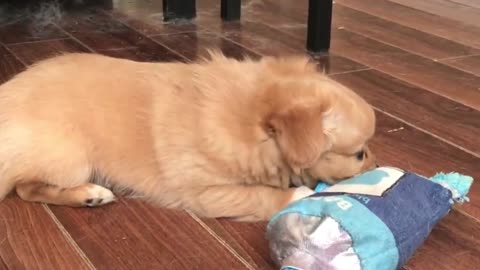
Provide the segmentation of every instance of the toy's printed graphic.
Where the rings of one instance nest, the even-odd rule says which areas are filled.
[[[355,177],[341,182],[331,187],[322,190],[322,192],[333,193],[353,193],[367,195],[377,196],[381,196],[394,185],[398,182],[398,181],[405,173],[401,170],[396,168],[386,167],[381,167],[365,173]]]
[[[267,227],[267,236],[274,261],[284,270],[395,270],[404,265],[428,236],[435,224],[447,214],[454,203],[468,201],[466,196],[474,178],[455,173],[437,174],[429,179],[417,174],[390,167],[381,167],[332,186],[319,184],[316,193],[293,203],[272,217]]]
[[[350,184],[352,182],[355,184],[376,185],[380,183],[382,181],[387,180],[390,175],[389,173],[382,168],[381,169],[377,169],[372,171],[367,172],[358,176],[357,178],[353,180],[349,180],[349,182],[343,182],[337,183],[341,185]]]

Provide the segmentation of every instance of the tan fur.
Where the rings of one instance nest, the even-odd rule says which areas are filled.
[[[213,217],[228,217],[244,220],[258,220],[267,219],[305,190],[288,187],[292,184],[314,186],[318,177],[333,182],[373,167],[375,159],[371,153],[362,161],[357,160],[355,153],[363,148],[374,132],[375,118],[372,108],[355,93],[317,73],[305,57],[267,58],[257,61],[228,59],[217,53],[212,53],[212,59],[193,64],[173,63],[142,63],[90,54],[70,54],[42,61],[0,86],[0,200],[17,185],[17,193],[26,200],[77,206],[89,205],[84,202],[93,198],[84,191],[93,176],[119,187],[127,188],[164,207],[186,208],[202,216]]]

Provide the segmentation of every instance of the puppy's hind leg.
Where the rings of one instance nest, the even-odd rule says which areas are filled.
[[[37,181],[30,182],[21,182],[16,185],[16,191],[20,198],[26,201],[46,203],[48,204],[61,205],[75,207],[94,207],[104,205],[114,201],[115,197],[111,191],[101,186],[89,183],[70,188],[62,188],[56,185],[52,185]]]

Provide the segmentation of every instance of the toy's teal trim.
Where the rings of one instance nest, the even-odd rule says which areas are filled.
[[[473,178],[469,176],[463,175],[456,172],[446,173],[438,173],[429,179],[433,180],[432,181],[441,185],[448,189],[452,192],[453,201],[458,202],[456,203],[461,203],[465,201],[469,201],[467,195],[473,182]]]

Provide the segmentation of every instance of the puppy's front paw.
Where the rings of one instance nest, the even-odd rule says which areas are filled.
[[[296,187],[290,200],[290,204],[291,203],[309,196],[315,193],[313,190],[306,186],[301,186],[297,188]]]

